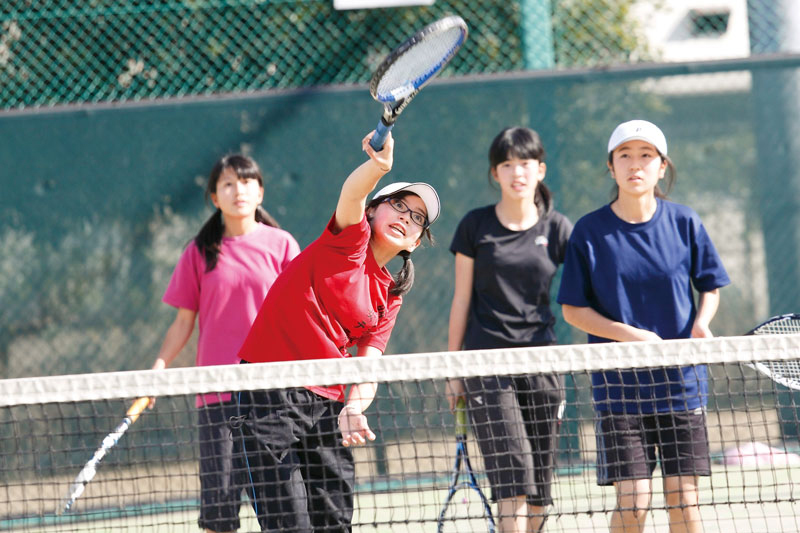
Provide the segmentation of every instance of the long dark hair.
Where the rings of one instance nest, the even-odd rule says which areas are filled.
[[[403,250],[397,254],[403,259],[403,264],[400,270],[393,276],[394,280],[394,286],[389,290],[390,294],[401,296],[409,292],[413,284],[415,276],[415,269],[411,257],[411,251]],[[401,199],[414,194],[407,191],[401,191],[395,194],[380,196],[375,198],[367,204],[366,209],[375,208],[388,198],[399,198]],[[428,239],[431,244],[435,242],[429,226],[422,230],[422,236]]]
[[[510,159],[534,159],[544,164],[546,155],[544,147],[539,135],[536,131],[526,127],[507,127],[500,132],[491,143],[488,156],[490,165],[489,174],[489,181],[492,186],[496,185],[491,172],[500,164]],[[538,182],[534,196],[534,203],[541,218],[553,210],[553,200],[552,193],[542,180]]]
[[[656,149],[656,151],[661,158],[667,163],[667,168],[665,176],[666,183],[663,191],[657,183],[654,192],[656,198],[667,199],[674,186],[677,176],[677,172],[671,159],[666,155]],[[614,183],[611,194],[611,202],[615,201],[619,195],[619,189],[618,184]],[[608,166],[613,168],[613,151],[608,154]]]
[[[259,167],[253,159],[247,156],[239,154],[229,154],[217,161],[210,172],[204,195],[207,203],[210,199],[211,194],[216,193],[216,189],[219,178],[226,169],[232,170],[240,180],[256,179],[263,188],[263,178]],[[194,239],[195,244],[205,259],[206,265],[206,272],[212,271],[216,266],[221,247],[224,230],[222,212],[218,207],[202,227]],[[262,207],[258,206],[255,212],[255,221],[277,228],[281,227],[277,221]]]

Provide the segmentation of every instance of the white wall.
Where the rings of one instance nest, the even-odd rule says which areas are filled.
[[[636,16],[642,23],[644,32],[659,61],[688,61],[739,58],[750,56],[747,14],[747,0],[648,0],[641,0],[635,11]],[[730,13],[727,31],[719,36],[700,36],[692,35],[692,21],[690,15],[692,9],[715,11],[728,9]]]

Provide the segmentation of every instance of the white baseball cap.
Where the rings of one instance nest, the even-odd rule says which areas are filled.
[[[667,155],[667,141],[662,131],[653,123],[643,120],[631,120],[618,125],[612,133],[608,143],[608,152],[609,154],[623,143],[633,140],[639,140],[647,142],[651,144],[663,155]]]
[[[373,197],[373,199],[385,196],[390,196],[402,191],[407,191],[415,194],[420,197],[425,205],[427,211],[428,225],[433,224],[440,214],[440,204],[439,197],[435,189],[430,185],[426,183],[420,182],[411,183],[407,182],[394,182],[380,189]]]

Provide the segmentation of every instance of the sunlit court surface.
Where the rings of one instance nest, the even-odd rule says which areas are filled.
[[[795,531],[800,525],[797,504],[793,499],[798,489],[796,480],[800,472],[800,466],[775,469],[746,468],[737,472],[716,465],[711,478],[701,483],[701,509],[704,531],[713,533]],[[446,494],[446,489],[422,489],[413,487],[373,492],[361,491],[357,492],[353,532],[436,532],[440,508]],[[196,532],[197,502],[181,502],[177,501],[149,508],[99,511],[72,523],[26,526],[24,520],[8,521],[2,524],[4,529],[27,531],[32,533],[109,531]],[[548,531],[604,531],[608,526],[609,512],[586,510],[608,508],[613,498],[612,490],[594,486],[594,473],[589,469],[587,473],[558,475],[555,489],[558,501],[552,511],[553,515],[548,523]],[[487,532],[481,509],[457,501],[452,523],[446,526],[445,531]],[[657,490],[645,532],[662,531],[667,525],[662,499]],[[240,531],[261,531],[252,510],[244,506],[241,514],[242,524]]]

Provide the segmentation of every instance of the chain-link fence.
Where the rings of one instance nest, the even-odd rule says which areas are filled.
[[[486,151],[492,137],[505,125],[530,125],[541,132],[548,152],[548,184],[554,190],[557,208],[574,219],[607,201],[610,182],[605,173],[603,145],[616,122],[633,117],[649,118],[664,128],[680,175],[673,197],[694,207],[704,219],[733,278],[714,326],[718,334],[738,334],[769,314],[792,311],[799,300],[800,198],[798,114],[800,57],[792,55],[747,56],[783,51],[785,26],[775,19],[775,3],[739,2],[726,21],[723,9],[677,13],[670,42],[653,39],[650,14],[676,12],[675,2],[605,0],[437,1],[430,7],[335,12],[328,1],[226,1],[60,2],[3,2],[0,11],[0,186],[0,377],[149,368],[174,310],[159,301],[180,252],[211,212],[202,204],[202,187],[213,162],[226,152],[242,151],[255,156],[266,174],[266,206],[304,247],[318,235],[330,215],[341,180],[362,159],[357,142],[376,123],[380,109],[362,85],[380,56],[414,29],[448,12],[467,18],[472,34],[444,81],[428,87],[404,113],[395,131],[398,149],[394,178],[431,181],[442,193],[445,211],[434,229],[439,246],[415,252],[418,275],[390,345],[392,353],[445,349],[453,262],[447,250],[455,225],[468,209],[496,201],[497,193],[486,184]],[[691,65],[666,62],[678,29],[707,43],[736,29],[738,16],[751,21],[741,59]],[[545,26],[531,22],[530,11],[546,5],[553,15]],[[559,322],[562,342],[584,340]],[[191,346],[181,356],[186,365],[194,360]],[[625,68],[587,69],[582,67],[621,64]],[[466,73],[488,74],[451,80]]]
[[[0,105],[6,109],[78,103],[136,100],[366,82],[380,58],[414,30],[445,14],[457,13],[468,22],[472,35],[445,75],[593,66],[670,59],[669,46],[690,47],[695,60],[705,55],[748,55],[747,11],[744,0],[731,1],[715,9],[691,9],[691,2],[655,0],[437,0],[432,6],[342,11],[334,10],[332,0],[158,0],[136,1],[102,0],[5,0],[0,7]],[[774,51],[775,10],[770,0],[751,0],[750,17],[758,36],[750,48],[756,53]],[[659,37],[666,27],[671,33],[664,40]]]
[[[0,115],[0,138],[4,138],[3,193],[0,199],[0,352],[5,376],[147,368],[175,311],[159,301],[181,250],[210,214],[201,197],[206,175],[215,160],[226,151],[247,151],[262,165],[266,179],[265,207],[305,246],[319,234],[331,214],[342,179],[364,159],[358,146],[361,136],[375,125],[380,109],[363,87],[141,106],[121,106]],[[797,138],[786,118],[796,115],[800,58],[776,65],[709,66],[699,74],[661,66],[659,71],[598,73],[588,78],[532,75],[436,84],[427,88],[406,111],[395,129],[397,155],[392,179],[433,182],[443,198],[444,211],[434,230],[439,244],[414,252],[418,279],[406,302],[390,348],[393,353],[446,349],[447,317],[452,290],[452,258],[447,251],[456,223],[469,209],[497,201],[497,191],[488,186],[486,152],[492,137],[507,124],[528,124],[540,131],[548,153],[548,183],[555,195],[557,208],[574,220],[609,200],[611,182],[605,169],[605,143],[614,124],[636,115],[652,119],[665,130],[679,175],[673,198],[694,207],[702,216],[734,281],[723,293],[723,306],[713,326],[718,334],[740,334],[768,314],[791,311],[800,297],[797,271],[800,186],[791,139]],[[671,89],[693,85],[701,79],[707,90],[685,94]],[[584,340],[559,324],[562,342]],[[730,90],[734,77],[739,90]]]

